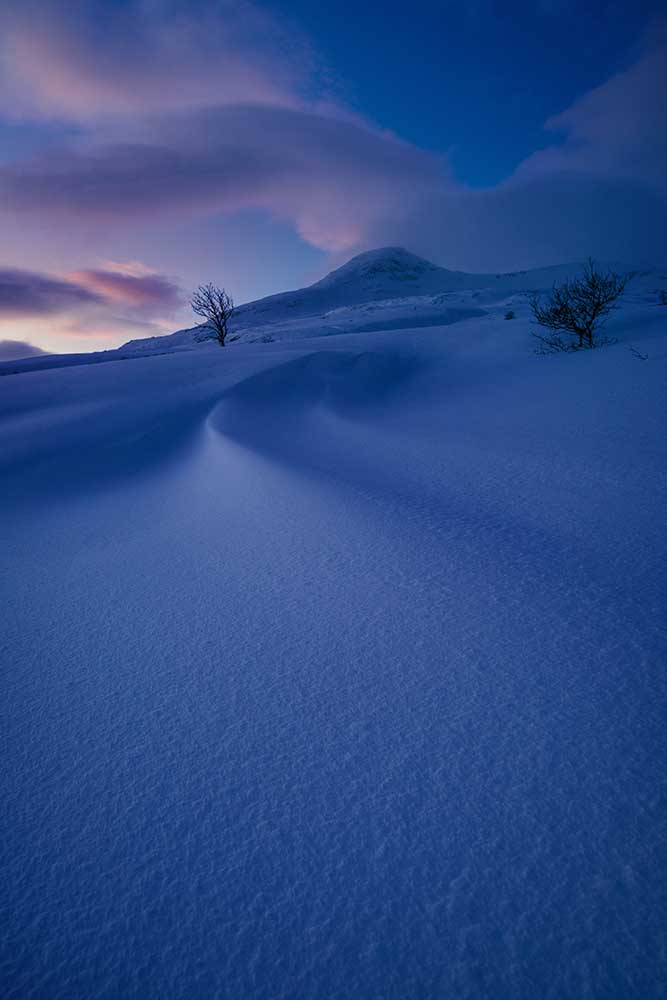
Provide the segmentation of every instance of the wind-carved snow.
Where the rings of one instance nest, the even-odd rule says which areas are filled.
[[[191,350],[6,376],[0,395],[3,544],[2,861],[0,961],[4,997],[267,998],[659,997],[665,981],[663,859],[667,560],[665,551],[667,342],[664,315],[641,284],[611,321],[618,346],[566,357],[534,358],[526,304],[509,290],[483,301],[484,314],[447,325]],[[461,309],[486,290],[454,292]],[[358,310],[365,322],[383,315],[370,304]],[[501,318],[511,300],[518,318]]]

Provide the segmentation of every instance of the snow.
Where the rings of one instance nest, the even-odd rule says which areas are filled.
[[[400,247],[386,247],[360,254],[313,285],[240,305],[231,320],[228,346],[244,343],[261,343],[353,333],[448,325],[490,313],[498,315],[520,304],[524,309],[528,292],[548,290],[556,283],[582,273],[582,262],[504,274],[473,274],[441,268]],[[11,353],[11,363],[0,362],[0,374],[74,365],[92,364],[200,348],[216,338],[210,329],[200,325],[170,334],[130,341],[118,349],[88,353],[18,359],[17,353]],[[607,266],[621,272],[633,271],[636,275],[632,285],[634,299],[654,305],[661,290],[667,291],[667,269],[638,269],[626,263],[613,262]]]
[[[535,358],[524,298],[510,288],[435,292],[382,294],[377,309],[339,297],[328,322],[378,330],[306,337],[306,314],[292,339],[190,349],[10,374],[0,380],[5,684],[2,706],[2,976],[4,997],[543,997],[659,997],[665,981],[664,841],[667,434],[667,309],[655,305],[654,276],[636,284],[609,325],[619,344],[601,351]],[[436,325],[393,326],[410,314],[414,298],[427,299]],[[437,308],[463,311],[455,323],[437,322]]]
[[[472,274],[439,267],[399,247],[386,247],[358,255],[311,286],[239,305],[230,325],[230,342],[269,342],[381,329],[400,329],[447,324],[503,306],[514,296],[524,301],[527,292],[550,289],[555,283],[579,274],[584,264],[576,263],[502,274]],[[200,326],[177,331],[170,335],[133,340],[116,350],[83,355],[62,356],[56,360],[11,367],[11,371],[73,363],[80,364],[178,350],[196,349],[214,337],[206,327]],[[659,289],[667,289],[667,269],[640,270],[634,282],[635,294],[641,294],[646,301],[656,301]],[[615,263],[610,265],[621,271],[638,271],[629,264]],[[375,321],[375,312],[381,312],[380,326]]]

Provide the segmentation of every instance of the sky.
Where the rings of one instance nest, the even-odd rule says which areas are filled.
[[[445,267],[473,271],[506,271],[594,257],[634,264],[667,264],[667,20],[661,4],[642,0],[567,0],[442,2],[266,0],[3,0],[0,20],[0,340],[25,341],[51,352],[102,349],[193,324],[187,301],[194,287],[209,280],[225,286],[238,303],[309,283],[361,250],[399,244]]]

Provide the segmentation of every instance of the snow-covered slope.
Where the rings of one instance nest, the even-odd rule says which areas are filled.
[[[264,341],[356,331],[365,324],[364,307],[372,306],[375,311],[386,303],[388,314],[384,329],[404,326],[406,317],[416,312],[423,313],[425,326],[442,322],[443,310],[438,308],[442,294],[455,289],[477,287],[487,276],[466,276],[440,268],[401,248],[380,248],[357,256],[309,287],[274,295],[242,305],[237,309],[231,325],[231,341]],[[205,327],[195,327],[164,337],[132,341],[121,349],[144,352],[159,347],[184,347],[210,338],[210,333]],[[465,312],[458,316],[454,305],[450,305],[447,322],[453,322],[470,314]],[[403,310],[400,305],[405,298],[409,300]]]
[[[441,268],[401,248],[388,247],[360,254],[308,288],[278,294],[239,306],[231,322],[229,344],[264,343],[385,330],[399,331],[424,327],[443,327],[477,318],[501,316],[510,308],[518,314],[526,314],[526,292],[551,288],[553,284],[580,273],[583,264],[577,263],[503,274],[470,274]],[[0,374],[112,361],[198,349],[212,340],[211,330],[199,325],[167,335],[130,341],[116,350],[67,355],[50,355],[0,363]],[[627,299],[651,306],[658,301],[659,290],[667,290],[667,268],[640,271],[630,286]],[[615,264],[616,270],[634,270],[629,266]]]
[[[631,295],[609,325],[617,346],[575,355],[535,358],[526,311],[507,323],[496,305],[457,324],[220,348],[206,343],[195,350],[6,376],[0,387],[2,664],[0,802],[0,963],[3,997],[192,998],[292,998],[645,998],[662,996],[667,978],[664,883],[667,548],[667,308]]]
[[[444,269],[400,247],[386,247],[360,254],[309,287],[275,295],[242,305],[237,309],[231,325],[230,341],[260,342],[365,331],[371,329],[402,329],[407,327],[444,325],[481,314],[484,308],[504,302],[512,294],[551,287],[555,283],[580,272],[582,265],[577,263],[503,274],[472,274]],[[178,349],[193,346],[212,335],[206,327],[194,327],[163,337],[131,341],[119,350],[125,353]],[[667,288],[667,273],[661,278],[650,272],[647,276],[649,288],[661,281]]]

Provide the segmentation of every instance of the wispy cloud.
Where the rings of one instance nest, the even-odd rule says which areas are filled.
[[[0,316],[15,317],[32,315],[37,316],[51,315],[79,309],[95,304],[99,305],[103,300],[96,292],[75,283],[34,272],[11,268],[1,268],[0,273]]]
[[[229,107],[152,121],[149,130],[151,141],[120,145],[96,145],[0,169],[0,189],[4,203],[18,212],[128,224],[140,217],[175,216],[258,207],[294,221],[304,239],[327,249],[354,246],[380,215],[403,211],[446,182],[446,164],[387,134],[347,120],[300,111],[254,107]]]
[[[571,106],[547,121],[545,126],[548,132],[563,135],[564,141],[534,154],[525,161],[518,173],[526,176],[559,170],[571,172],[575,170],[604,177],[630,178],[643,183],[662,194],[667,194],[667,135],[665,105],[667,98],[667,23],[655,25],[646,42],[645,51],[638,60],[577,100]]]
[[[32,342],[60,344],[64,348],[81,339],[98,346],[111,346],[132,337],[150,336],[168,332],[182,303],[180,291],[171,279],[136,262],[91,269],[85,269],[64,275],[53,275],[13,268],[0,268],[0,333],[13,340],[19,334],[28,336]]]
[[[182,304],[180,290],[171,279],[135,262],[128,264],[113,264],[109,267],[76,271],[61,277],[13,268],[0,268],[0,316],[49,315],[76,311],[94,306],[117,306],[121,304],[142,311],[157,311],[172,310]],[[136,273],[128,273],[128,268]]]
[[[95,0],[68,0],[67,5],[53,0],[22,0],[21,4],[5,5],[1,12],[4,110],[10,114],[90,121],[106,115],[124,115],[195,107],[252,102],[293,107],[301,90],[308,89],[314,59],[308,43],[291,24],[285,24],[250,0],[132,0],[111,4]]]
[[[138,310],[157,311],[171,311],[183,305],[179,288],[172,280],[137,263],[123,264],[110,262],[104,269],[88,269],[72,272],[70,278],[84,288],[112,303],[126,305]]]

